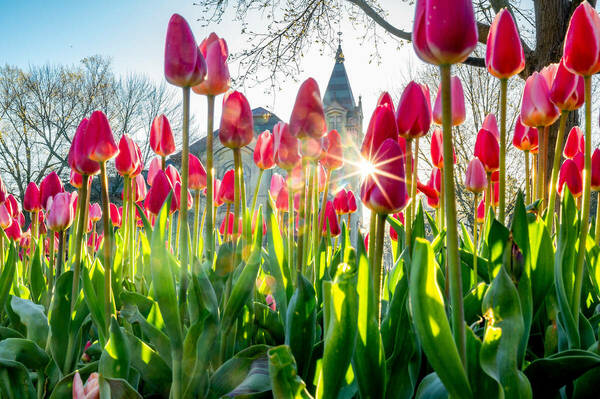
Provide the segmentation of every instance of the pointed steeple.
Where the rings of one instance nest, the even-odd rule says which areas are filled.
[[[348,111],[354,111],[356,105],[346,70],[344,64],[344,56],[341,45],[341,32],[339,32],[338,47],[335,58],[335,62],[332,73],[323,98],[323,102],[325,106],[330,105],[336,102]]]

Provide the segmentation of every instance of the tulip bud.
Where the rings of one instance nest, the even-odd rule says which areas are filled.
[[[0,227],[1,227],[6,230],[12,223],[13,220],[9,210],[7,208],[6,203],[2,203],[4,204],[0,204]]]
[[[226,92],[230,86],[230,75],[227,62],[228,54],[228,48],[225,39],[219,38],[215,33],[211,33],[208,37],[201,42],[199,49],[206,62],[207,71],[205,80],[191,89],[198,94],[215,96]]]
[[[145,199],[148,191],[146,185],[143,175],[140,174],[135,177],[133,187],[133,199],[136,203]]]
[[[349,213],[349,210],[347,194],[346,190],[342,189],[338,191],[338,192],[335,196],[333,202],[333,206],[336,214],[341,215],[343,215]]]
[[[282,122],[278,122],[273,128],[275,161],[279,167],[287,171],[291,170],[300,163],[301,159],[299,152],[299,140],[290,133],[288,125]]]
[[[584,80],[582,77],[571,72],[564,66],[564,58],[559,65],[552,86],[550,86],[550,96],[551,100],[560,110],[567,111],[572,111],[581,107],[584,102]]]
[[[203,165],[199,159],[193,155],[189,153],[189,175],[188,179],[189,189],[194,190],[202,190],[206,187],[207,183],[207,176],[206,171]]]
[[[173,134],[168,120],[166,116],[161,114],[154,119],[151,126],[150,135],[150,146],[155,153],[160,156],[165,157],[175,152],[176,149]]]
[[[49,229],[53,231],[63,231],[71,225],[74,217],[74,213],[72,203],[76,197],[72,194],[67,192],[59,192],[48,200],[48,210],[46,218],[46,224]]]
[[[537,128],[529,127],[522,124],[520,116],[515,123],[515,129],[513,139],[513,145],[520,150],[525,151],[531,151],[529,152],[537,151],[538,145],[538,133]]]
[[[244,95],[238,91],[234,91],[224,97],[222,110],[221,121],[219,132],[219,137],[222,144],[227,147],[234,149],[249,145],[253,138],[253,118],[249,103]]]
[[[496,117],[494,116],[496,115],[490,113],[490,114],[486,115],[482,124],[482,128],[487,130],[494,134],[494,135],[498,140],[499,141],[500,139],[500,135]]]
[[[488,70],[492,75],[500,79],[506,79],[519,73],[525,68],[525,59],[520,37],[511,13],[504,7],[496,16],[490,28],[487,40],[485,64]]]
[[[448,65],[463,62],[476,47],[478,40],[478,33],[471,0],[440,1],[432,0],[417,0],[412,37],[413,46],[417,55],[425,62],[436,65]]]
[[[276,207],[279,212],[288,212],[289,208],[289,202],[288,191],[286,187],[285,186],[281,188],[277,194],[276,201]]]
[[[97,162],[104,162],[115,157],[120,152],[115,141],[108,121],[105,114],[101,111],[94,111],[89,120],[85,132],[85,138],[82,143],[83,153],[90,159]]]
[[[332,171],[341,168],[344,164],[343,150],[342,146],[341,137],[337,130],[331,130],[323,139],[324,147],[323,154],[321,158],[321,164],[330,171]]]
[[[559,195],[562,195],[563,187],[566,184],[569,190],[574,197],[577,198],[582,195],[583,187],[583,181],[581,172],[577,165],[575,161],[571,159],[566,159],[561,166],[559,173],[558,190]]]
[[[486,212],[484,199],[482,199],[479,203],[478,207],[477,208],[477,215],[476,222],[480,224],[481,224],[484,222],[485,218],[485,212]]]
[[[443,169],[443,131],[439,128],[435,128],[432,136],[430,148],[430,153],[432,162],[434,166],[438,169]],[[453,147],[453,162],[456,163],[456,155]]]
[[[27,187],[25,193],[23,203],[23,207],[25,211],[32,212],[36,212],[42,209],[41,204],[40,191],[38,187],[34,182],[30,182]]]
[[[201,51],[196,47],[196,43],[192,32],[186,20],[178,14],[173,14],[170,19],[167,31],[165,47],[165,65],[164,70],[166,80],[173,85],[181,87],[191,87],[199,84],[205,79],[207,66]]]
[[[373,164],[377,166],[376,171],[372,174],[366,177],[361,186],[361,200],[367,207],[376,213],[395,213],[400,211],[406,206],[408,199],[406,188],[403,154],[396,140],[392,139],[386,139],[379,147],[373,158]]]
[[[171,211],[180,210],[181,203],[180,205],[181,199],[181,184],[180,182],[176,182],[174,186],[174,199],[172,202],[171,207]],[[187,208],[188,210],[192,208],[193,204],[193,199],[188,189],[187,196]]]
[[[498,139],[489,131],[485,129],[480,129],[477,136],[474,154],[484,165],[486,172],[490,173],[499,169],[499,146]]]
[[[594,150],[591,161],[591,189],[594,191],[600,191],[600,150],[598,148]]]
[[[137,144],[126,134],[124,134],[119,141],[119,152],[115,159],[115,166],[117,171],[121,176],[128,177],[132,177],[140,166],[141,160],[139,156],[139,150]]]
[[[407,139],[412,139],[424,136],[429,130],[431,123],[431,107],[428,89],[424,91],[423,87],[412,80],[404,90],[396,112],[396,119],[399,135]]]
[[[388,139],[391,139],[397,142],[398,138],[398,130],[395,115],[389,107],[385,106],[378,106],[373,113],[371,118],[362,144],[361,151],[362,156],[368,160],[372,160],[373,157],[378,150],[382,143]]]
[[[578,126],[574,126],[569,133],[564,147],[563,154],[566,158],[574,158],[578,154],[584,152],[585,148],[585,138],[583,133]]]
[[[158,172],[162,170],[161,162],[161,158],[156,157],[151,160],[148,170],[147,179],[148,184],[151,186],[154,178]]]
[[[395,109],[391,95],[386,91],[381,94],[377,101],[376,106],[378,106],[382,105],[387,106],[391,109],[394,114],[396,114]]]
[[[109,207],[110,215],[111,222],[114,228],[115,227],[119,228],[121,227],[122,217],[122,207],[120,212],[118,207],[113,203],[110,203]]]
[[[21,238],[21,234],[22,234],[20,225],[19,224],[18,220],[14,219],[12,219],[10,225],[4,229],[4,231],[7,236],[10,240],[17,241]]]
[[[166,169],[165,173],[171,184],[173,187],[177,182],[181,183],[181,177],[178,171],[174,165],[169,165]]]
[[[216,208],[220,207],[224,203],[220,197],[219,195],[221,183],[221,179],[214,179],[213,182],[213,203]]]
[[[458,77],[454,76],[451,79],[451,90],[452,126],[457,126],[463,123],[466,118],[466,113],[462,83]],[[438,89],[433,111],[433,119],[438,125],[442,125],[441,84]]]
[[[96,222],[100,220],[102,217],[102,211],[100,205],[97,203],[91,203],[89,207],[89,218],[92,222]]]
[[[86,143],[89,139],[87,133],[87,129],[89,121],[86,117],[80,123],[76,131],[72,141],[68,156],[68,162],[71,169],[75,172],[81,175],[94,175],[100,173],[100,167],[99,163],[93,160],[89,159],[87,154],[85,151]]]
[[[571,17],[564,42],[563,56],[565,67],[570,71],[578,75],[589,76],[593,75],[600,71],[600,18],[594,8],[586,0],[576,8]]]
[[[271,310],[276,311],[276,302],[273,296],[274,295],[269,294],[265,296],[265,301],[267,305]]]
[[[52,171],[41,181],[40,186],[40,196],[41,206],[45,209],[43,210],[47,210],[47,202],[49,198],[59,193],[64,191],[62,183],[56,172]]]
[[[7,191],[3,181],[0,176],[0,204],[4,203],[6,199]]]
[[[285,187],[286,183],[284,177],[277,173],[274,173],[271,178],[269,192],[271,196],[273,199],[277,199],[279,193],[281,189]]]
[[[325,211],[325,217],[323,225],[322,230],[323,235],[327,235],[328,231],[332,236],[338,236],[341,232],[341,231],[335,210],[334,211],[334,206],[331,201],[327,201]]]
[[[320,139],[326,131],[326,125],[324,112],[319,89],[317,82],[313,78],[309,78],[302,83],[299,89],[293,109],[290,118],[289,129],[292,136],[302,139],[306,137],[310,137],[314,139]]]
[[[255,146],[253,156],[254,163],[262,170],[267,170],[272,168],[275,166],[274,155],[274,136],[267,129],[258,136]]]
[[[485,189],[487,185],[487,181],[486,172],[482,163],[478,158],[475,158],[469,162],[466,173],[465,178],[465,185],[466,189],[476,194],[480,193]]]
[[[169,194],[172,190],[172,186],[167,176],[163,170],[159,170],[156,174],[153,180],[153,183],[145,199],[144,203],[144,207],[152,214],[157,215],[159,212]]]
[[[357,211],[357,208],[355,196],[352,190],[348,190],[347,192],[348,206],[349,213],[353,213]]]
[[[559,109],[551,102],[549,89],[546,80],[538,72],[534,72],[526,81],[523,93],[521,112],[521,119],[524,124],[531,127],[548,126],[555,122],[559,116]]]
[[[218,197],[223,203],[233,204],[235,200],[234,191],[234,187],[235,179],[234,170],[230,168],[224,175],[220,185]]]

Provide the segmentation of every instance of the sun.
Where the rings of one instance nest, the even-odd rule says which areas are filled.
[[[370,175],[374,174],[376,172],[376,168],[375,165],[368,160],[361,157],[361,158],[356,167],[360,175],[363,179]]]

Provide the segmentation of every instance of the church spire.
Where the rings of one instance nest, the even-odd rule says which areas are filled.
[[[342,64],[340,63],[344,63],[344,55],[341,46],[342,38],[341,40],[342,32],[338,32],[338,47],[335,58],[336,62],[337,63]]]

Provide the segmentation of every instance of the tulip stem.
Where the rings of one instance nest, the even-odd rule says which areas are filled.
[[[464,321],[464,315],[460,261],[458,251],[458,236],[456,216],[454,177],[452,124],[451,91],[451,65],[440,65],[442,94],[443,146],[443,169],[444,191],[446,212],[447,251],[448,273],[452,319],[454,339],[465,370],[467,372],[466,355],[466,339]]]
[[[241,153],[239,148],[233,148],[234,160],[234,208],[233,231],[234,252],[233,256],[234,262],[233,264],[234,270],[237,265],[236,260],[236,254],[237,250],[236,246],[239,229],[240,202],[240,188],[241,180],[240,182],[241,162]]]
[[[477,216],[478,198],[479,194],[474,192],[474,200],[473,213],[474,217],[473,224],[473,279],[472,277],[474,287],[477,286],[478,278],[478,264],[477,266],[478,260],[478,235]]]
[[[130,216],[129,213],[129,201],[131,190],[131,180],[127,175],[124,178],[123,200],[122,215],[122,221],[121,226],[124,227],[123,242],[124,240],[123,251],[123,259],[128,259],[129,253],[129,249],[128,240],[130,239],[129,234],[128,221]],[[133,282],[133,275],[130,276]]]
[[[196,190],[194,193],[194,218],[193,233],[193,237],[192,252],[193,256],[197,256],[198,243],[199,231],[199,227],[200,219],[199,210],[200,190]],[[198,272],[195,267],[198,262],[192,262],[192,273],[195,274]]]
[[[544,141],[542,136],[540,136],[538,142],[537,170],[536,171],[536,199],[540,200],[543,199],[543,180],[544,174],[543,170],[544,166],[543,164],[544,152]],[[542,135],[544,134],[544,129],[541,125],[537,129],[539,134]],[[542,209],[540,203],[540,215]]]
[[[214,111],[214,105],[215,99],[214,95],[207,95],[207,128],[206,151],[207,181],[206,206],[206,218],[204,250],[206,260],[210,261],[211,268],[213,263],[214,245],[214,231],[213,204],[214,198],[213,191],[214,187],[213,178],[213,133]]]
[[[549,233],[552,234],[554,223],[554,212],[556,196],[556,188],[557,184],[563,145],[564,136],[566,125],[567,116],[569,111],[563,111],[561,113],[558,133],[555,145],[550,189],[548,197],[548,205],[546,217],[546,223]]]
[[[414,164],[412,170],[412,180],[411,185],[412,191],[410,194],[412,199],[411,206],[411,212],[410,219],[412,224],[415,215],[417,206],[416,197],[416,192],[418,176],[418,164],[419,144],[419,140],[418,136],[415,140],[415,147],[413,157],[413,162]]]
[[[323,194],[323,198],[321,202],[321,207],[319,212],[318,193],[318,166],[317,169],[317,178],[315,180],[317,187],[315,191],[315,208],[314,223],[313,240],[315,268],[315,283],[321,278],[320,262],[317,258],[317,254],[319,250],[320,242],[320,238],[322,234],[325,211],[325,207],[329,190],[329,185],[331,177],[331,170],[327,170]]]
[[[55,236],[53,231],[49,231],[48,238],[49,236],[49,260],[48,275],[49,285],[52,289],[53,285],[54,275],[54,259],[55,239],[54,241]],[[1,238],[3,244],[3,237],[0,237]]]
[[[79,284],[81,265],[81,254],[84,230],[87,226],[88,208],[88,182],[90,177],[84,174],[82,177],[82,183],[79,189],[78,209],[78,218],[76,230],[75,249],[75,259],[72,267],[74,272],[73,276],[71,302],[71,315],[73,312],[75,307],[76,299],[79,293]],[[49,235],[51,252],[50,251],[51,271],[53,268],[52,266],[54,254],[54,235],[51,231]]]
[[[544,127],[544,135],[543,139],[544,143],[543,169],[543,201],[544,209],[546,209],[549,194],[548,193],[548,167],[547,169],[548,163],[549,141],[549,126]]]
[[[112,270],[113,266],[112,261],[112,229],[108,226],[110,225],[108,183],[108,179],[106,169],[106,162],[100,162],[102,197],[104,240],[103,248],[104,250],[104,275],[105,279],[104,286],[105,324],[106,331],[104,332],[108,335],[108,331],[110,324],[110,319],[112,312]]]
[[[306,269],[308,265],[308,260],[310,244],[310,227],[307,221],[310,220],[310,217],[312,209],[313,185],[317,169],[312,167],[314,166],[310,162],[308,165],[308,189],[306,194],[305,209],[304,214],[306,219],[304,224],[305,228],[304,232],[306,237],[303,243],[303,265],[302,265],[304,274],[306,275]],[[317,226],[312,226],[315,228]]]
[[[59,257],[57,262],[56,271],[57,278],[59,277],[62,272],[66,251],[65,250],[64,239],[65,241],[65,231],[63,230],[59,232],[59,246],[58,251]]]
[[[439,204],[438,208],[440,212],[440,230],[444,229],[445,227],[445,193],[445,184],[444,179],[442,175],[440,181]],[[443,167],[441,171],[441,172],[443,176],[444,170]]]
[[[406,147],[405,168],[406,172],[405,175],[405,179],[407,187],[407,191],[410,198],[410,202],[406,211],[405,224],[406,240],[405,245],[408,249],[410,254],[410,249],[412,233],[412,217],[411,219],[413,203],[412,190],[412,139],[408,138],[406,141]]]
[[[229,203],[226,204],[225,224],[225,228],[224,233],[223,242],[227,242],[229,237],[228,235],[229,233],[229,217],[231,204]]]
[[[373,280],[373,287],[375,290],[375,278],[377,274],[375,264],[375,237],[377,233],[377,214],[373,211],[371,211],[370,218],[370,228],[368,242],[368,257],[370,268],[370,275]],[[374,295],[376,295],[377,291],[374,291]],[[374,302],[377,303],[377,301]]]
[[[377,219],[375,243],[375,262],[374,269],[376,273],[374,277],[375,289],[375,294],[377,298],[378,320],[378,325],[381,326],[382,295],[383,277],[383,265],[382,260],[385,230],[385,226],[387,215],[385,214],[377,214]]]
[[[294,263],[294,204],[293,193],[292,172],[290,169],[287,174],[288,194],[288,255],[288,270],[292,272]],[[295,272],[290,274],[292,274],[292,276],[296,276]]]
[[[530,180],[530,166],[529,151],[524,151],[525,163],[525,169],[526,179],[525,183],[526,197],[526,203],[529,204],[531,203]]]
[[[260,187],[262,179],[263,173],[264,175],[264,170],[260,169],[255,188],[253,196],[251,211],[251,216],[254,218],[255,207],[256,205],[258,194]]]
[[[316,273],[317,265],[319,263],[317,259],[318,248],[319,244],[318,240],[321,234],[319,222],[319,204],[318,200],[319,184],[319,178],[320,168],[318,164],[316,164],[314,174],[315,176],[313,180],[313,196],[312,200],[313,204],[312,209],[313,207],[312,213],[313,221],[312,225],[313,233],[313,267],[312,271],[315,276],[315,283],[319,277]]]
[[[499,179],[499,219],[503,224],[505,220],[505,212],[506,168],[506,162],[505,158],[506,148],[506,123],[507,101],[507,79],[505,78],[500,80],[501,93],[500,104],[500,138]]]
[[[296,258],[297,263],[296,266],[298,273],[302,273],[303,259],[303,255],[305,228],[306,225],[305,220],[305,211],[304,213],[306,190],[306,186],[307,174],[306,176],[308,162],[304,157],[302,160],[302,177],[302,185],[301,183],[302,191],[300,192],[299,211],[298,234],[298,247]]]
[[[140,286],[143,279],[143,274],[141,268],[138,270],[135,266],[135,258],[136,248],[135,243],[136,237],[136,212],[134,202],[135,184],[136,184],[134,179],[131,179],[130,184],[130,195],[127,204],[129,208],[129,218],[128,223],[126,227],[129,231],[128,235],[129,239],[128,243],[129,247],[129,262],[132,280],[132,282],[135,282],[135,277],[133,276],[137,273],[139,278]]]
[[[585,158],[583,178],[584,179],[583,196],[583,202],[581,218],[581,226],[579,242],[579,246],[575,271],[574,288],[572,302],[572,311],[576,327],[578,326],[579,318],[581,294],[583,279],[583,273],[586,248],[586,242],[589,225],[591,178],[591,76],[584,76],[585,98]]]

